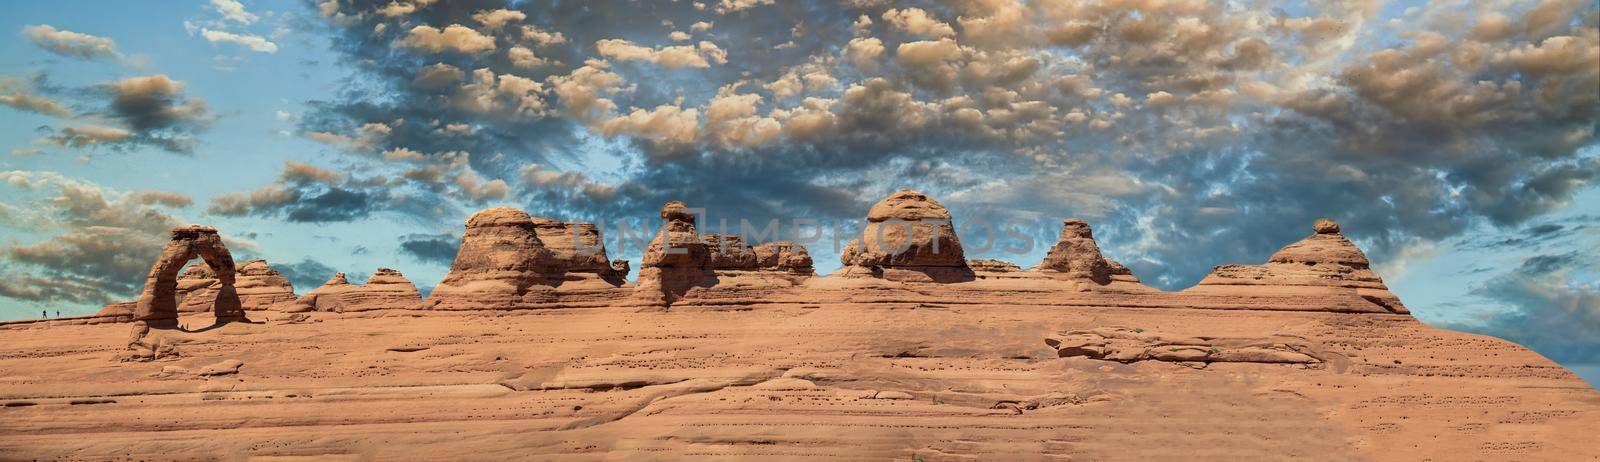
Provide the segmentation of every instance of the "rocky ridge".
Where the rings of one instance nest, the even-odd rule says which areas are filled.
[[[540,221],[512,209],[484,211],[470,220],[450,278],[454,292],[418,306],[414,287],[396,272],[381,270],[363,285],[395,298],[350,298],[361,290],[340,275],[306,296],[328,310],[264,315],[242,323],[230,311],[182,314],[189,321],[216,321],[193,331],[154,319],[123,324],[130,316],[0,324],[0,371],[0,459],[193,459],[442,460],[461,457],[544,460],[736,458],[946,460],[1172,460],[1217,459],[1421,460],[1426,459],[1586,460],[1600,457],[1588,437],[1600,422],[1600,394],[1565,369],[1509,341],[1430,328],[1402,311],[1361,253],[1331,222],[1319,222],[1309,238],[1286,247],[1263,264],[1222,266],[1205,283],[1179,293],[1154,290],[1102,254],[1085,224],[1065,226],[1060,241],[1032,271],[993,259],[953,262],[917,252],[957,240],[934,221],[913,224],[908,255],[881,254],[842,277],[815,277],[803,245],[778,243],[712,249],[681,202],[662,208],[664,228],[646,254],[638,287],[612,284],[600,276],[602,258],[564,255],[555,235],[539,236]],[[181,261],[207,233],[177,231],[146,292],[178,294]],[[939,217],[932,202],[897,192],[893,215]],[[242,299],[247,270],[228,267]]]

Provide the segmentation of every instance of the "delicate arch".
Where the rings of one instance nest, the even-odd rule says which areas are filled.
[[[176,282],[180,271],[187,262],[197,257],[202,258],[215,274],[220,285],[214,305],[214,311],[217,318],[240,318],[244,315],[235,286],[235,268],[233,260],[215,228],[200,226],[174,228],[171,233],[171,239],[151,268],[135,309],[135,320],[157,320],[177,318]]]

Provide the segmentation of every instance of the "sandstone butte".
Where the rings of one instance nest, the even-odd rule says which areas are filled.
[[[867,232],[842,254],[843,269],[819,278],[804,247],[790,242],[751,244],[726,236],[697,234],[695,216],[679,201],[662,208],[663,228],[645,253],[636,284],[626,281],[627,263],[607,261],[594,226],[532,217],[517,209],[489,209],[472,216],[449,274],[425,300],[400,273],[383,269],[359,286],[340,276],[297,299],[287,281],[258,261],[235,267],[215,228],[176,228],[137,301],[110,305],[97,316],[0,325],[0,460],[53,459],[215,460],[432,460],[757,459],[984,460],[1599,460],[1600,394],[1564,368],[1515,343],[1424,326],[1386,287],[1361,251],[1329,220],[1259,265],[1222,265],[1195,287],[1172,293],[1149,287],[1099,249],[1087,222],[1069,218],[1044,260],[1030,265],[965,258],[947,209],[922,193],[901,190],[869,210]],[[178,272],[193,257],[200,269]]]

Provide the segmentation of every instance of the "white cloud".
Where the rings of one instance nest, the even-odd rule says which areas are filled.
[[[955,32],[949,24],[940,21],[933,17],[925,10],[918,8],[908,8],[903,10],[891,9],[882,14],[882,18],[897,29],[915,35],[932,38],[944,38],[954,36]]]
[[[644,61],[658,64],[666,68],[680,68],[685,67],[708,68],[711,62],[722,64],[726,63],[726,53],[712,42],[702,41],[695,46],[681,45],[653,48],[637,45],[630,41],[618,39],[603,39],[596,42],[596,48],[601,56],[622,61]]]
[[[494,37],[483,34],[474,29],[457,24],[453,24],[442,29],[421,25],[411,28],[406,38],[397,43],[401,46],[415,48],[434,53],[449,51],[471,54],[481,53],[494,50],[496,46]]]
[[[260,17],[245,10],[244,5],[236,0],[211,0],[210,4],[224,19],[248,25],[257,21]]]
[[[114,41],[108,38],[65,30],[59,30],[49,25],[31,25],[23,28],[23,35],[36,45],[48,51],[59,55],[89,60],[107,57],[115,57],[119,55]]]
[[[245,46],[253,51],[267,53],[276,53],[278,50],[278,46],[265,38],[260,36],[227,32],[202,28],[201,33],[204,38],[208,41],[214,43],[222,42],[233,43]]]

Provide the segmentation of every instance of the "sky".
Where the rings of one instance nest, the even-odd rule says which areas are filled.
[[[6,1],[0,9],[0,103],[0,319],[91,314],[107,301],[132,299],[172,226],[195,223],[219,227],[237,259],[265,258],[303,292],[343,270],[357,282],[380,266],[399,269],[426,291],[446,274],[467,215],[486,207],[509,206],[552,218],[652,226],[661,203],[678,199],[705,210],[702,227],[781,219],[783,238],[797,238],[796,219],[849,233],[872,203],[897,189],[921,189],[950,207],[958,225],[1002,224],[1013,233],[987,247],[977,226],[962,228],[970,258],[998,258],[1029,267],[1041,259],[1066,216],[1089,220],[1104,251],[1153,286],[1172,291],[1192,286],[1216,264],[1257,262],[1304,235],[1319,216],[1338,220],[1418,318],[1436,326],[1488,334],[1520,342],[1594,380],[1600,376],[1600,77],[1600,7],[1588,0],[1218,2],[1195,0],[703,1],[281,1],[117,2]],[[838,268],[838,243],[825,239],[810,246],[821,274]],[[638,260],[640,249],[608,231],[611,257]]]

